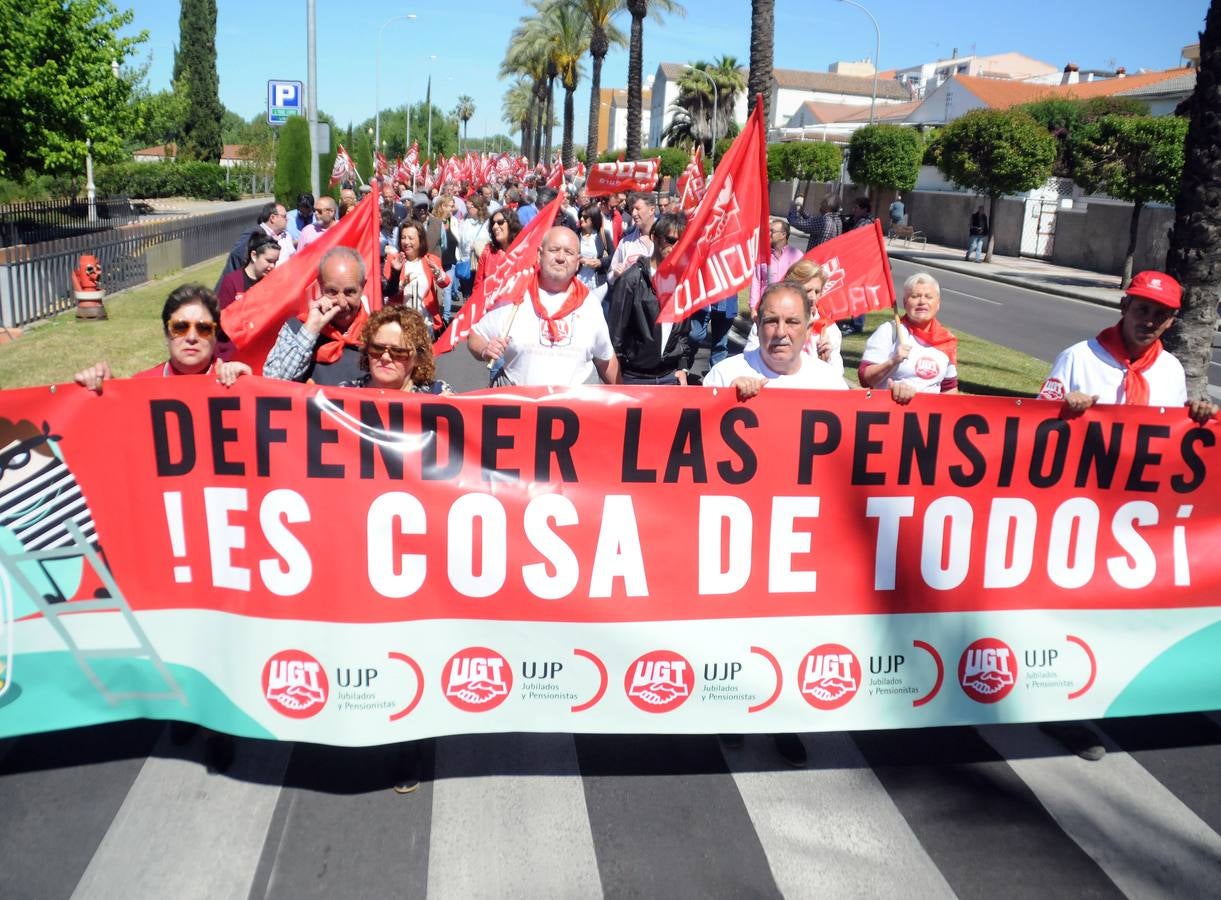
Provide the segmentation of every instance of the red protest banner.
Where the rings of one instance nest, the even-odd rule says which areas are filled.
[[[357,249],[365,263],[367,275],[364,292],[370,311],[380,309],[382,304],[381,292],[379,235],[380,225],[379,196],[374,192],[363,198],[351,212],[292,257],[288,265],[278,267],[221,312],[222,327],[237,349],[234,358],[248,363],[256,374],[262,372],[262,367],[282,325],[291,316],[304,314],[310,300],[317,295],[317,266],[323,255],[332,247],[345,246]]]
[[[689,215],[695,211],[707,190],[707,180],[704,168],[702,147],[701,143],[696,143],[694,147],[691,160],[678,181],[678,192],[680,196],[680,209]]]
[[[14,641],[5,678],[40,686],[6,704],[0,736],[135,716],[186,718],[239,734],[361,745],[469,730],[690,731],[906,727],[1212,708],[1221,638],[1221,578],[1217,422],[1198,428],[1182,410],[1109,406],[1063,421],[1058,403],[946,395],[899,408],[882,393],[767,391],[743,405],[728,391],[661,392],[645,389],[514,390],[444,398],[244,379],[228,391],[206,377],[107,382],[105,393],[37,388],[0,394],[0,510],[20,499],[25,517],[0,519],[0,568],[7,577],[0,626]],[[118,672],[133,695],[107,694],[106,669],[88,679],[73,640],[105,650],[107,640],[129,653]],[[547,660],[555,697],[513,692],[513,673],[524,660]],[[333,690],[335,668],[359,664],[379,679],[360,696]],[[731,705],[715,698],[712,661],[732,661],[742,675]],[[65,574],[23,554],[50,545],[77,571]],[[1161,657],[1174,661],[1174,679],[1139,680]],[[110,595],[97,601],[81,566],[96,568]],[[38,480],[59,486],[30,500]]]
[[[687,229],[673,250],[659,265],[655,280],[661,308],[658,322],[679,322],[704,307],[735,294],[750,283],[756,263],[765,251],[768,229],[768,201],[765,133],[762,110],[763,104],[758,102],[743,130],[734,141],[714,173],[703,200],[690,220]]]
[[[893,282],[880,221],[875,219],[871,226],[852,229],[833,239],[810,249],[803,257],[819,264],[826,274],[827,278],[818,306],[820,317],[831,322],[864,314],[869,311],[894,307],[896,301]]]
[[[585,187],[589,196],[602,196],[618,192],[643,191],[651,191],[655,189],[660,169],[660,157],[645,160],[596,163],[589,170],[588,177]]]

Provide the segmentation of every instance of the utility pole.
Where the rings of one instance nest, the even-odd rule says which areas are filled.
[[[310,167],[312,192],[316,198],[320,195],[320,176],[319,167],[317,87],[316,42],[316,0],[307,0],[307,112],[310,137]]]

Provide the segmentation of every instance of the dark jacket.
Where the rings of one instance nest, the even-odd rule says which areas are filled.
[[[638,259],[614,284],[611,293],[609,324],[610,337],[625,376],[656,378],[670,375],[684,366],[689,348],[690,318],[674,324],[663,352],[661,345],[662,326],[656,322],[661,309],[649,273],[647,259]]]
[[[978,212],[971,215],[969,234],[975,236],[987,236],[989,233],[988,215]]]

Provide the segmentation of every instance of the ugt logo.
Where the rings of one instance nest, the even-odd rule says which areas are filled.
[[[859,660],[851,650],[839,644],[827,643],[816,647],[805,655],[799,667],[798,678],[799,689],[804,699],[813,707],[823,710],[833,710],[846,705],[858,692],[862,675]]]
[[[629,700],[640,710],[651,713],[663,713],[671,711],[684,703],[691,694],[694,684],[694,671],[686,659],[671,650],[655,650],[640,657],[629,666],[624,679],[625,691]]]
[[[997,703],[1011,692],[1016,682],[1017,671],[1016,658],[1010,647],[1000,640],[992,638],[980,638],[968,646],[960,658],[958,669],[959,682],[965,694],[978,703]]]
[[[322,710],[329,696],[329,680],[322,665],[308,653],[294,649],[279,652],[269,659],[263,668],[262,679],[263,694],[274,710],[287,717],[301,719],[312,717]]]
[[[512,687],[512,672],[508,661],[496,651],[483,647],[471,647],[460,651],[450,658],[443,671],[442,686],[446,699],[457,708],[469,712],[484,712],[492,710],[505,701]]]

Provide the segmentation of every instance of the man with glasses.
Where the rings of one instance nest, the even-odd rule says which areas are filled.
[[[270,202],[261,207],[255,227],[242,232],[232,249],[216,285],[213,291],[219,291],[222,280],[231,272],[245,267],[248,262],[248,247],[252,236],[260,230],[273,238],[280,247],[280,256],[277,264],[284,264],[296,249],[286,230],[288,216],[284,205],[277,202]]]
[[[315,206],[315,222],[305,227],[302,231],[297,250],[302,250],[311,243],[321,237],[324,232],[335,224],[337,220],[337,207],[334,199],[328,196],[319,197]]]
[[[515,385],[565,386],[587,383],[596,375],[606,384],[620,383],[620,371],[601,306],[605,285],[591,290],[575,277],[580,261],[579,240],[574,232],[563,226],[552,226],[545,234],[538,254],[538,264],[521,302],[497,307],[475,324],[468,338],[468,348],[475,358],[488,363],[503,358],[505,381]]]
[[[361,368],[360,333],[369,314],[369,302],[363,293],[367,275],[364,260],[355,249],[340,246],[329,249],[319,262],[317,275],[318,295],[310,299],[306,315],[289,318],[282,327],[263,367],[264,377],[333,386],[357,380],[364,374]]]

